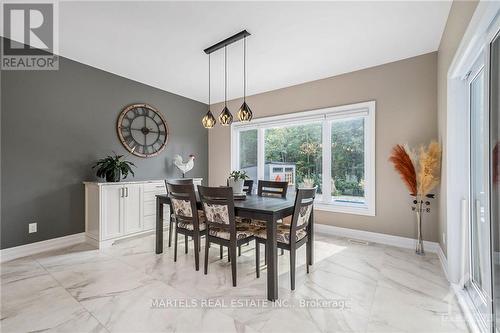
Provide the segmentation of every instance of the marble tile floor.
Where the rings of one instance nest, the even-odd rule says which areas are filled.
[[[159,255],[154,254],[154,236],[150,235],[122,241],[105,250],[95,250],[87,243],[19,259],[1,264],[1,332],[22,332],[43,331],[66,332],[363,332],[464,332],[468,330],[452,291],[448,285],[436,255],[429,253],[422,257],[410,250],[375,244],[364,245],[333,236],[317,234],[315,246],[315,262],[309,275],[305,270],[305,246],[298,253],[296,291],[290,291],[288,252],[279,257],[279,301],[274,304],[266,301],[266,276],[264,262],[260,279],[255,278],[254,243],[244,247],[242,256],[238,258],[238,287],[232,288],[230,267],[226,257],[220,261],[218,246],[211,250],[208,276],[195,271],[192,241],[187,256],[180,241],[178,263],[173,263],[173,249],[165,246],[165,254]]]

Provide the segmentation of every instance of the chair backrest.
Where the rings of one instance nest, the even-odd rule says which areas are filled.
[[[175,216],[177,222],[185,223],[189,223],[193,224],[193,230],[199,231],[199,220],[197,207],[196,202],[196,196],[193,184],[173,184],[167,181],[167,187],[169,198],[170,198],[174,216]]]
[[[173,179],[165,180],[166,185],[167,183],[179,185],[180,184],[193,184],[193,178],[182,178],[178,179]]]
[[[168,184],[180,185],[185,184],[193,184],[193,179],[191,178],[182,178],[178,179],[171,179],[165,180],[165,184],[167,191],[167,193],[169,193],[168,186]]]
[[[258,196],[264,196],[273,197],[286,198],[288,186],[288,182],[272,181],[259,180],[258,185]]]
[[[207,229],[214,228],[222,229],[230,233],[230,240],[236,240],[236,228],[233,191],[231,187],[214,187],[198,186],[198,191],[205,215],[205,219],[207,224]]]
[[[247,195],[251,195],[252,193],[252,192],[254,181],[250,179],[248,180],[244,180],[244,183],[243,190]]]
[[[296,190],[296,194],[294,210],[290,227],[290,238],[291,242],[296,239],[296,233],[302,229],[306,228],[309,223],[309,219],[312,212],[316,191],[316,187],[314,188],[299,188]]]

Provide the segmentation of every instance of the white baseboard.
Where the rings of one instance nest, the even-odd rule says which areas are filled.
[[[66,247],[85,242],[86,240],[85,233],[80,233],[52,239],[19,246],[0,250],[0,262],[4,262],[15,259],[47,251],[61,248]]]
[[[448,272],[448,264],[447,259],[441,247],[438,244],[438,249],[437,254],[439,259],[442,266],[443,271],[447,280],[449,281]]]
[[[85,233],[86,243],[87,243],[97,248],[99,248],[99,241],[92,237],[86,234]]]
[[[95,236],[90,234],[86,234],[86,242],[94,246],[99,249],[103,249],[108,248],[112,246],[117,242],[137,237],[140,237],[148,235],[155,234],[156,230],[154,229],[152,230],[148,230],[135,233],[107,240],[103,240],[99,241],[100,240],[95,239]],[[168,226],[164,226],[164,231],[168,230]]]
[[[357,239],[377,243],[404,248],[415,248],[416,244],[416,240],[415,239],[391,235],[360,230],[339,227],[322,224],[315,224],[315,231],[318,232],[338,236]],[[437,253],[440,248],[439,244],[435,242],[424,241],[424,250],[428,252]]]

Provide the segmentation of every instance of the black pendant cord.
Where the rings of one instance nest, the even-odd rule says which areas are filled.
[[[225,106],[227,106],[227,46],[224,47],[224,52],[225,70]]]
[[[246,35],[244,38],[244,102],[246,102]]]
[[[210,105],[211,97],[210,99],[211,91],[211,87],[210,89],[211,81],[211,70],[210,53],[208,56],[209,67],[208,70],[208,82],[209,80],[208,89],[208,108],[210,112]]]

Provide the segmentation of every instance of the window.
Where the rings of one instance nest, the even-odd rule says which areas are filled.
[[[331,121],[331,154],[332,158],[331,171],[332,196],[334,201],[361,204],[365,203],[364,189],[365,175],[364,150],[364,117],[352,117],[343,119]]]
[[[243,130],[239,132],[239,162],[235,165],[238,167],[232,169],[245,170],[250,178],[256,183],[258,178],[257,173],[257,157],[258,159],[257,150],[257,141],[258,131],[255,129],[251,129],[247,130]]]
[[[316,201],[316,209],[374,216],[375,212],[375,101],[356,104],[279,116],[256,119],[249,123],[233,123],[232,128],[232,167],[246,171],[255,182],[259,179],[279,181],[288,181],[291,191],[298,187],[316,186],[318,190]]]
[[[322,150],[321,146],[322,134],[322,123],[317,121],[308,124],[300,125],[293,125],[269,128],[264,130],[264,146],[265,162],[264,179],[276,181],[288,181],[290,186],[301,186],[309,184],[318,186],[318,193],[321,193]],[[275,167],[276,163],[282,166],[279,168]],[[272,166],[272,172],[268,172],[270,166]],[[275,172],[277,168],[279,172]]]

